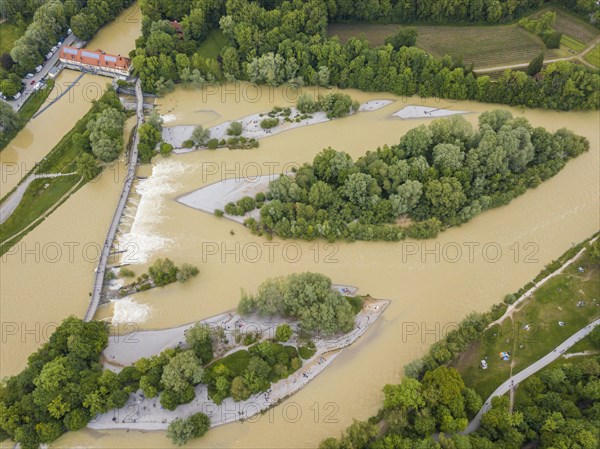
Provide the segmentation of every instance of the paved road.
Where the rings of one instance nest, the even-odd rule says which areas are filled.
[[[592,68],[597,68],[583,59],[584,56],[589,52],[600,42],[600,38],[597,38],[583,51],[575,55],[567,57],[552,59],[548,59],[544,60],[544,64],[548,64],[560,61],[568,61],[576,59],[585,65]],[[479,74],[492,72],[503,71],[509,69],[515,69],[524,68],[528,67],[529,63],[521,63],[510,65],[498,66],[480,69],[474,69],[474,72]]]
[[[130,156],[127,173],[122,192],[105,240],[97,269],[95,275],[90,304],[84,318],[85,322],[93,319],[100,301],[108,259],[119,224],[129,196],[135,176],[138,155],[139,133],[139,129],[144,122],[143,107],[143,95],[141,87],[141,82],[138,78],[135,85],[137,102],[137,124]]]
[[[30,95],[34,92],[33,85],[30,84],[33,79],[36,83],[41,80],[47,75],[51,68],[55,66],[59,61],[59,57],[60,49],[58,49],[50,59],[44,62],[42,70],[38,73],[34,73],[34,77],[31,79],[25,79],[24,81],[26,85],[21,97],[15,101],[6,101],[15,111],[19,110]],[[78,39],[72,34],[66,37],[61,47],[68,46],[82,46],[85,42]]]
[[[18,206],[28,186],[36,179],[53,178],[63,176],[67,176],[77,174],[74,172],[72,173],[41,174],[31,174],[26,180],[21,183],[8,199],[5,200],[0,206],[0,224],[6,221]]]
[[[491,408],[491,402],[493,397],[497,396],[501,396],[508,392],[511,388],[518,384],[560,357],[563,353],[591,332],[596,326],[600,325],[600,320],[599,318],[574,334],[549,353],[540,359],[513,376],[502,384],[493,392],[475,417],[461,434],[468,434],[478,429],[480,425],[482,416]]]

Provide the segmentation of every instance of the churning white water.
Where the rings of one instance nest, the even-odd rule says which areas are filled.
[[[112,320],[112,324],[140,323],[146,321],[149,315],[151,310],[150,306],[143,304],[136,303],[130,296],[122,299],[112,301],[114,308]]]
[[[161,250],[172,240],[157,233],[156,225],[164,220],[162,212],[166,196],[176,191],[181,187],[176,181],[184,171],[185,163],[171,159],[162,159],[154,165],[152,175],[145,179],[140,180],[136,187],[136,193],[140,195],[140,199],[130,231],[119,237],[118,248],[125,251],[122,259],[122,263],[135,264],[145,264],[155,252]]]

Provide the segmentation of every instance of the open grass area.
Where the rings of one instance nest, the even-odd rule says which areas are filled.
[[[546,8],[533,15],[533,17],[537,17],[548,11],[556,12],[556,20],[552,26],[552,28],[574,39],[587,45],[600,35],[600,30],[576,16],[561,8],[555,7],[549,7],[551,8]]]
[[[32,182],[25,193],[21,202],[3,225],[0,231],[0,241],[2,241],[31,224],[50,208],[64,195],[74,186],[79,182],[80,177],[76,175],[55,178],[39,179]],[[1,253],[4,253],[7,248],[3,247]]]
[[[565,34],[563,34],[560,44],[572,50],[576,53],[580,53],[581,52],[586,48],[586,44],[583,43]]]
[[[563,272],[540,287],[532,297],[513,313],[512,319],[508,317],[501,325],[496,325],[487,330],[481,340],[472,346],[456,360],[452,363],[461,373],[466,384],[474,389],[483,397],[487,397],[503,382],[510,377],[523,369],[549,352],[573,334],[600,316],[600,265],[592,261],[591,257],[587,251],[584,255]],[[500,357],[500,352],[510,352],[510,358],[507,362]],[[488,368],[484,371],[479,364],[482,359],[487,359]],[[579,267],[583,268],[584,272],[579,272]],[[563,327],[558,322],[564,322]]]
[[[598,44],[591,50],[585,55],[584,59],[591,64],[598,68],[600,68],[600,44]]]
[[[520,26],[514,25],[488,26],[416,26],[418,31],[417,46],[437,57],[448,55],[462,59],[466,64],[474,63],[476,68],[482,68],[509,65],[528,62],[544,50],[547,58],[557,58],[570,55],[563,49],[547,50],[540,38],[528,32]],[[330,35],[337,35],[343,43],[352,37],[364,34],[367,39],[374,46],[383,44],[385,38],[395,33],[400,27],[396,25],[358,24],[331,24],[328,31]]]
[[[14,45],[14,42],[22,36],[25,30],[26,29],[20,28],[16,25],[9,22],[5,22],[0,24],[0,54],[9,53]]]
[[[198,48],[198,53],[202,56],[206,58],[216,58],[220,53],[221,49],[225,46],[227,41],[225,37],[220,29],[214,29],[210,31],[207,37]]]

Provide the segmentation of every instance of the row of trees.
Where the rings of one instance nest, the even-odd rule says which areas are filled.
[[[519,21],[519,25],[526,29],[528,31],[541,37],[548,49],[559,48],[562,35],[562,33],[556,31],[551,28],[551,26],[555,21],[556,17],[556,13],[552,11],[547,11],[538,18],[524,18]]]
[[[262,316],[278,316],[298,319],[303,330],[310,332],[317,332],[328,335],[340,332],[348,332],[354,328],[355,315],[350,302],[336,290],[332,289],[332,284],[330,279],[322,274],[306,272],[267,280],[260,285],[258,291],[255,295],[244,293],[238,307],[238,311],[244,315],[256,313]]]
[[[275,234],[283,238],[369,240],[397,240],[405,236],[424,238],[433,236],[443,228],[464,223],[484,210],[502,205],[559,172],[568,160],[589,149],[589,141],[563,128],[553,134],[540,127],[534,129],[525,118],[513,118],[510,112],[501,109],[480,114],[477,132],[461,115],[434,121],[428,126],[422,125],[407,132],[396,146],[379,148],[354,161],[347,153],[328,148],[317,155],[311,164],[305,164],[293,175],[283,175],[270,183],[259,221],[250,218],[245,222],[254,232]],[[409,217],[413,225],[406,229],[391,225],[398,219]],[[256,199],[256,205],[263,204],[262,197]]]
[[[437,60],[419,48],[402,46],[414,44],[414,34],[407,33],[383,46],[372,49],[364,38],[354,38],[344,45],[336,38],[327,38],[327,20],[338,15],[335,2],[323,0],[281,2],[268,8],[261,3],[244,0],[229,0],[225,11],[208,0],[193,4],[182,23],[194,15],[198,22],[181,37],[167,21],[181,15],[187,3],[178,6],[176,16],[169,16],[173,11],[160,1],[141,3],[145,15],[142,38],[138,40],[133,62],[135,70],[142,80],[145,90],[160,93],[172,88],[175,82],[200,86],[208,82],[237,79],[273,85],[287,83],[293,86],[310,85],[349,87],[370,91],[388,91],[400,95],[420,95],[424,97],[437,97],[569,110],[574,109],[596,109],[600,102],[600,76],[597,71],[565,61],[549,65],[535,79],[522,72],[507,71],[495,81],[486,76],[478,77],[468,68],[448,57]],[[208,30],[218,23],[228,41],[217,60],[200,56],[195,50],[207,33],[194,33],[193,29]],[[501,8],[501,2],[491,0]],[[445,15],[449,8],[441,8]],[[195,13],[198,8],[204,13]]]

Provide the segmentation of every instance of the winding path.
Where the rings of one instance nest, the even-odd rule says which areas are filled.
[[[550,279],[560,274],[583,254],[591,244],[593,244],[598,239],[598,235],[587,242],[579,252],[563,264],[556,270],[539,281],[532,287],[519,297],[514,303],[510,305],[502,316],[488,325],[485,329],[488,329],[495,325],[503,322],[507,317],[511,316],[515,310],[521,303],[530,298],[535,291]]]
[[[556,62],[563,61],[568,61],[576,59],[582,63],[587,66],[595,69],[596,67],[589,63],[590,62],[585,61],[584,56],[594,48],[600,42],[600,38],[596,38],[586,49],[579,53],[575,55],[561,58],[549,59],[544,60],[544,65]],[[528,67],[529,63],[520,63],[518,64],[506,65],[472,70],[477,74],[494,72],[501,71],[509,69],[515,69],[524,68]]]
[[[490,410],[492,398],[496,396],[502,396],[521,382],[537,372],[555,360],[559,358],[562,354],[576,343],[589,334],[596,326],[600,325],[600,319],[597,319],[571,336],[552,351],[527,367],[507,380],[496,389],[487,399],[483,406],[472,421],[468,425],[462,434],[468,434],[478,429],[481,423],[482,416]]]
[[[92,320],[95,314],[100,301],[105,275],[108,258],[112,248],[114,239],[134,181],[135,177],[138,156],[139,130],[144,121],[143,108],[143,95],[141,87],[141,81],[137,78],[135,86],[137,105],[136,116],[137,114],[137,125],[135,131],[133,143],[129,157],[127,173],[120,198],[109,228],[106,239],[103,246],[98,266],[96,270],[90,303],[83,319],[87,322]]]
[[[23,181],[11,195],[11,196],[4,201],[0,206],[0,224],[4,223],[11,215],[20,203],[29,185],[36,179],[53,178],[57,177],[74,175],[77,173],[74,172],[70,173],[37,174],[32,174]]]

